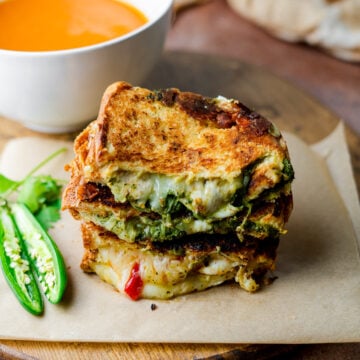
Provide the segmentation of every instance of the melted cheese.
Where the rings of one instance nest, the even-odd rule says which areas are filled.
[[[218,178],[210,179],[205,179],[193,178],[189,176],[170,176],[146,173],[142,174],[128,172],[124,172],[119,176],[109,180],[107,184],[110,188],[115,197],[116,201],[123,203],[130,201],[134,207],[142,209],[149,207],[149,210],[162,214],[166,212],[166,202],[169,195],[175,196],[177,200],[195,215],[202,217],[208,216],[218,218],[234,215],[238,209],[229,205],[237,190],[242,187],[242,177],[238,176],[230,179],[222,179]]]
[[[169,299],[176,296],[203,290],[210,287],[216,286],[228,280],[235,279],[244,290],[251,292],[257,290],[259,285],[252,276],[254,269],[239,257],[235,260],[220,254],[211,254],[210,256],[197,258],[191,255],[178,260],[174,256],[161,254],[152,254],[149,252],[137,250],[132,250],[126,247],[122,250],[118,248],[99,247],[96,262],[90,264],[91,269],[103,280],[110,284],[120,292],[125,294],[125,286],[131,273],[134,263],[140,263],[140,272],[143,285],[140,298]],[[273,263],[269,260],[268,268]],[[205,264],[205,258],[208,259]]]

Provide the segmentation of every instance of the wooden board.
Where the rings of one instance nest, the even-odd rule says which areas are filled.
[[[334,129],[339,120],[326,108],[297,88],[260,68],[234,60],[200,54],[170,52],[165,54],[152,73],[142,85],[152,88],[175,87],[185,90],[198,92],[211,97],[219,95],[238,99],[248,106],[259,112],[277,124],[280,129],[293,132],[309,143],[313,143],[321,139]],[[1,341],[0,350],[0,359],[26,359],[32,356],[44,359],[112,359],[176,359],[211,358],[216,355],[224,354],[220,359],[240,359],[269,358],[277,354],[293,351],[295,346],[286,345],[259,346],[212,344],[138,344],[62,343]],[[0,118],[1,131],[0,136],[0,152],[8,140],[22,136],[39,135],[8,119]],[[348,129],[347,135],[352,157],[357,185],[360,189],[360,139]],[[42,135],[40,136],[61,139],[73,139],[76,133],[60,135]],[[17,352],[22,350],[26,355]]]

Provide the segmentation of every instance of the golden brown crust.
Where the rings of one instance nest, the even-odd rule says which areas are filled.
[[[116,202],[113,195],[108,187],[97,184],[84,182],[80,176],[72,177],[64,191],[62,201],[62,210],[69,210],[75,219],[80,220],[82,212],[90,212],[99,215],[106,214],[112,211],[119,219],[125,219],[137,216],[141,216],[143,213],[133,208],[128,204],[124,204]]]
[[[272,124],[237,101],[225,101],[210,99],[197,94],[181,92],[177,89],[169,89],[156,92],[132,86],[124,82],[119,82],[110,86],[104,94],[97,120],[90,124],[77,139],[75,143],[76,161],[71,164],[72,172],[81,171],[87,166],[86,180],[100,181],[101,177],[97,170],[109,164],[115,169],[119,167],[124,170],[139,170],[163,174],[192,174],[208,176],[219,176],[236,173],[256,160],[263,158],[271,153],[277,153],[280,159],[287,157],[286,145],[281,137],[272,135]]]
[[[83,244],[85,251],[80,266],[83,271],[88,272],[92,272],[91,264],[95,262],[96,262],[97,253],[97,249],[92,246],[93,241],[93,237],[91,233],[92,228],[87,224],[83,223],[81,226],[81,230],[82,234]]]

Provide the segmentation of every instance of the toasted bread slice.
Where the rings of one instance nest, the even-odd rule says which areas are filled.
[[[210,99],[197,94],[171,89],[152,91],[122,82],[118,82],[108,87],[103,97],[98,117],[75,141],[76,163],[87,181],[102,182],[106,179],[110,179],[118,170],[144,172],[169,175],[183,175],[212,178],[217,177],[226,178],[238,176],[242,170],[260,160],[265,160],[277,168],[259,169],[257,176],[250,187],[266,186],[265,182],[273,183],[276,171],[282,172],[284,159],[289,158],[285,142],[272,123],[235,100],[228,100],[221,97]],[[271,175],[267,175],[270,169]]]

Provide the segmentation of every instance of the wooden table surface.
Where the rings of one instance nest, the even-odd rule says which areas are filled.
[[[218,55],[238,59],[252,64],[261,66],[297,85],[308,93],[312,95],[346,122],[360,135],[360,64],[347,63],[336,59],[316,49],[306,45],[289,43],[276,39],[261,29],[247,21],[234,12],[227,4],[226,0],[198,0],[202,5],[186,8],[177,14],[172,30],[167,38],[166,49],[171,50],[185,50]]]
[[[284,44],[270,37],[232,13],[223,0],[212,0],[203,5],[185,10],[179,14],[168,37],[165,56],[144,84],[151,87],[174,86],[190,90],[198,91],[210,96],[221,94],[238,98],[275,122],[280,128],[292,131],[309,143],[315,142],[330,133],[339,121],[339,115],[348,124],[347,134],[357,186],[360,190],[360,139],[357,118],[359,101],[354,101],[356,85],[359,89],[360,82],[357,65],[342,63],[307,47]],[[32,357],[43,359],[219,359],[251,359],[284,358],[296,360],[305,359],[359,359],[360,344],[275,345],[247,346],[239,344],[103,344],[27,342],[10,340],[2,340],[0,346],[0,359],[26,359]],[[49,137],[35,133],[8,119],[0,118],[1,131],[0,136],[0,152],[8,140],[16,137],[32,135]],[[321,62],[332,65],[335,81],[329,73],[327,84],[322,84],[320,80],[311,79],[311,68],[315,63],[317,68],[321,68]],[[297,56],[296,62],[302,66],[301,74],[285,65],[288,60],[282,56],[277,57],[274,53],[278,50],[284,55],[284,46],[297,48],[288,50]],[[271,41],[271,55],[265,60],[266,51],[261,56],[261,51]],[[228,38],[233,32],[241,34],[235,46]],[[325,105],[323,106],[315,99],[291,84],[292,83],[310,92]],[[339,88],[346,98],[334,103],[334,98]],[[65,139],[73,139],[75,133],[50,137]],[[247,43],[248,49],[235,51],[239,43]],[[172,53],[168,50],[186,50],[191,52]],[[223,32],[221,39],[215,34],[220,28]],[[190,53],[210,53],[215,56],[209,56]],[[289,82],[282,80],[272,73],[285,77]],[[257,46],[249,46],[256,38]],[[303,65],[299,59],[302,55],[304,60]],[[341,111],[346,107],[346,115]],[[212,44],[215,36],[217,43]],[[304,74],[310,75],[308,80]]]

